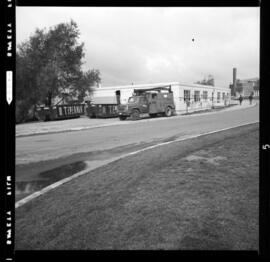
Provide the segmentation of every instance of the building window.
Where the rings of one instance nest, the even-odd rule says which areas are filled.
[[[225,100],[225,93],[223,91],[222,95],[222,99]]]
[[[190,101],[190,90],[184,90],[184,99],[185,103],[186,101]]]
[[[220,92],[217,92],[217,100],[219,103],[220,99]]]
[[[196,102],[200,101],[200,91],[195,91],[194,94],[194,101]]]
[[[206,100],[208,99],[208,92],[207,91],[203,91],[203,99]]]

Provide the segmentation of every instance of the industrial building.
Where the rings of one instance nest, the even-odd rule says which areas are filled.
[[[90,101],[95,104],[98,102],[101,108],[103,104],[107,109],[110,102],[112,110],[116,110],[117,104],[125,104],[128,102],[128,98],[132,96],[134,89],[143,89],[159,87],[166,87],[170,88],[173,93],[175,106],[176,108],[176,113],[179,113],[189,111],[189,112],[199,110],[215,107],[221,106],[225,106],[230,104],[230,88],[217,87],[213,86],[205,85],[193,84],[189,84],[177,82],[168,82],[164,83],[145,84],[135,85],[114,86],[108,87],[95,87],[91,96],[85,98],[85,102]]]
[[[258,77],[246,79],[237,79],[237,69],[235,68],[233,68],[233,84],[230,85],[231,93],[233,96],[237,96],[241,95],[245,97],[247,97],[251,94],[252,94],[256,97],[259,97],[259,91],[258,87],[259,79]]]
[[[242,92],[237,92],[235,93],[240,95],[240,94],[245,97],[249,96],[252,92],[254,96],[259,96],[259,90],[254,89],[254,88],[256,85],[259,78],[251,78],[249,79],[240,79],[242,80],[237,79],[236,85],[242,87]]]

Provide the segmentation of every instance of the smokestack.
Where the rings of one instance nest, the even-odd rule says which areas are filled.
[[[235,68],[233,68],[233,85],[235,89],[236,87],[236,81],[237,73],[237,69]]]

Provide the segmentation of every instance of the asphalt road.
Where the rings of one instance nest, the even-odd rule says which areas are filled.
[[[97,128],[79,131],[50,134],[46,134],[16,138],[16,180],[31,180],[37,173],[76,161],[93,161],[93,163],[107,160],[121,154],[137,150],[146,146],[183,137],[235,126],[248,123],[259,121],[259,106],[248,108],[242,110],[218,112],[211,114],[203,114],[193,115],[189,117],[167,118],[162,118],[156,121],[148,121],[142,120],[132,124],[120,125]]]

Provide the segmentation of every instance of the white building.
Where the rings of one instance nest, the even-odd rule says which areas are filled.
[[[210,108],[213,106],[225,106],[230,104],[230,88],[217,87],[205,85],[193,84],[189,84],[177,82],[168,82],[164,83],[144,84],[136,85],[114,86],[108,87],[104,87],[94,88],[93,92],[91,96],[86,98],[85,101],[94,100],[100,98],[106,100],[106,98],[115,98],[117,94],[120,95],[120,103],[125,105],[128,101],[128,98],[132,96],[134,89],[144,89],[158,87],[170,87],[173,92],[174,97],[174,101],[176,108],[176,113],[180,113],[184,111],[193,111],[197,110]]]
[[[254,89],[257,84],[258,84],[259,79],[257,76],[256,78],[244,79],[240,79],[242,80],[237,79],[236,84],[237,85],[242,87],[242,91],[240,93],[236,91],[236,95],[239,96],[241,94],[242,96],[247,97],[251,94],[253,93],[254,96],[259,96],[259,90]]]

